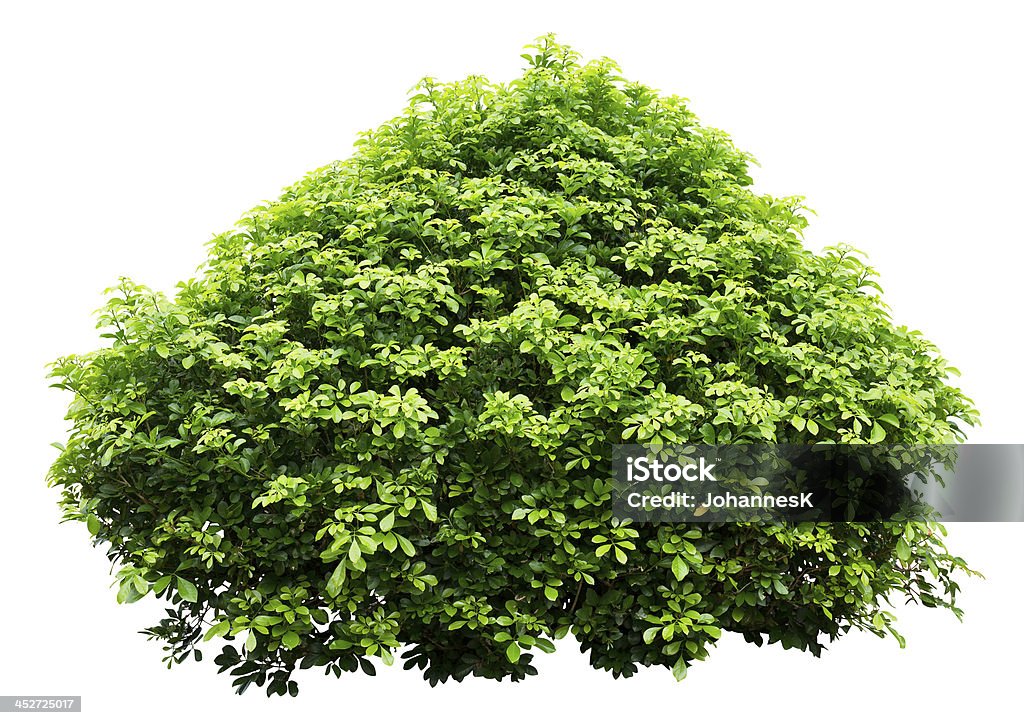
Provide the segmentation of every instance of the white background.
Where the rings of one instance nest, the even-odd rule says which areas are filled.
[[[376,10],[306,3],[110,3],[3,2],[0,14],[0,186],[4,321],[2,445],[5,499],[0,521],[0,695],[83,694],[87,721],[183,722],[233,718],[399,722],[679,720],[697,718],[887,722],[915,713],[944,719],[1018,712],[1020,699],[1021,525],[953,525],[949,545],[989,578],[964,584],[964,624],[945,611],[897,609],[909,648],[862,633],[840,640],[823,658],[747,645],[730,636],[679,685],[660,669],[621,682],[590,668],[569,643],[538,662],[542,675],[520,685],[476,681],[430,689],[413,673],[391,668],[375,679],[302,673],[300,698],[267,698],[256,689],[239,699],[210,661],[164,670],[159,646],[136,633],[162,612],[155,600],[117,606],[104,552],[90,548],[84,525],[58,526],[57,494],[42,482],[64,428],[65,394],[45,387],[44,363],[98,345],[91,313],[120,274],[166,291],[195,271],[209,238],[310,169],[349,154],[354,135],[400,112],[408,89],[424,74],[452,80],[474,72],[507,81],[519,74],[521,46],[550,30],[588,57],[607,55],[619,61],[626,77],[687,98],[705,123],[723,128],[758,159],[757,188],[777,195],[802,194],[817,212],[807,233],[811,246],[846,241],[866,251],[879,273],[895,318],[923,331],[964,374],[961,384],[984,414],[971,442],[1021,442],[1021,208],[1022,134],[1020,12],[1013,3],[901,3],[548,2],[388,3]]]

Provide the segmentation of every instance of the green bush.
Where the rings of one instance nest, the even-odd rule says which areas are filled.
[[[921,334],[892,324],[869,269],[848,247],[814,254],[802,247],[800,201],[751,192],[747,157],[722,132],[700,126],[683,101],[622,80],[609,59],[585,63],[547,36],[529,48],[524,76],[504,86],[474,76],[453,84],[422,80],[402,115],[362,137],[352,158],[319,169],[212,241],[206,266],[171,299],[124,280],[100,314],[109,347],[54,363],[56,386],[73,392],[70,438],[50,472],[68,519],[81,520],[120,566],[118,601],[132,602],[151,592],[168,603],[167,617],[146,632],[164,642],[171,663],[196,653],[200,639],[229,639],[217,661],[241,691],[253,683],[275,693],[296,692],[295,667],[373,673],[376,659],[390,665],[397,650],[432,683],[471,675],[518,680],[536,672],[533,657],[570,632],[596,667],[629,676],[640,666],[664,665],[680,679],[725,631],[814,652],[851,628],[891,632],[892,616],[880,607],[893,596],[954,610],[961,559],[946,553],[940,527],[921,524],[641,525],[613,519],[609,490],[611,445],[626,442],[812,441],[928,443],[959,441],[976,414],[960,391],[945,382],[950,369]]]

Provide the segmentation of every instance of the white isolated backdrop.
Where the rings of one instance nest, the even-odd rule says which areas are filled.
[[[90,548],[84,525],[58,526],[57,493],[43,485],[69,396],[47,387],[44,365],[58,356],[98,346],[92,312],[121,274],[169,293],[203,261],[205,241],[312,168],[349,154],[355,135],[399,113],[409,88],[424,74],[450,81],[475,72],[503,82],[519,75],[521,46],[550,30],[585,56],[615,58],[627,77],[687,98],[704,123],[722,128],[758,159],[757,188],[778,195],[800,194],[817,213],[806,234],[811,247],[846,241],[865,251],[878,270],[895,319],[923,331],[963,373],[960,383],[983,413],[971,442],[1024,442],[1018,415],[1024,404],[1020,373],[1022,104],[1019,86],[1021,11],[1012,3],[617,2],[521,2],[451,2],[371,4],[222,2],[0,2],[0,187],[4,325],[2,446],[6,496],[0,531],[0,695],[84,695],[83,721],[209,722],[217,718],[302,721],[325,719],[434,722],[671,719],[886,721],[913,714],[952,719],[1015,712],[1024,636],[1016,619],[1023,588],[1017,552],[1023,525],[953,524],[949,545],[988,577],[964,583],[964,624],[947,612],[897,607],[908,648],[858,632],[841,639],[820,660],[776,647],[755,648],[729,633],[681,685],[660,669],[623,681],[591,669],[569,641],[536,662],[542,674],[520,685],[475,680],[431,689],[413,672],[381,667],[379,677],[324,678],[317,670],[300,674],[300,698],[267,698],[257,689],[237,698],[211,660],[164,669],[159,646],[135,632],[156,621],[163,609],[154,599],[117,606],[104,551]]]

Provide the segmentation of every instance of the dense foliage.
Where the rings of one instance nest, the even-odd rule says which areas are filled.
[[[629,676],[640,666],[665,665],[679,678],[727,630],[813,652],[852,627],[891,632],[885,601],[894,596],[956,611],[954,573],[967,568],[942,545],[941,527],[918,524],[747,525],[637,524],[613,519],[609,495],[611,445],[621,442],[839,441],[953,442],[975,418],[968,399],[946,382],[949,369],[921,334],[892,324],[867,266],[847,247],[816,255],[802,247],[800,200],[753,193],[747,157],[721,132],[700,125],[682,100],[621,79],[611,60],[581,63],[574,52],[545,37],[528,50],[525,75],[504,86],[474,76],[455,84],[423,80],[401,116],[362,137],[352,157],[317,170],[213,240],[206,266],[171,299],[124,280],[100,315],[110,346],[54,364],[57,386],[73,392],[70,438],[50,472],[69,519],[82,520],[120,566],[118,600],[131,602],[151,593],[167,601],[167,617],[147,632],[165,642],[169,660],[182,661],[205,639],[229,639],[217,661],[242,691],[252,683],[279,694],[296,691],[292,670],[313,665],[337,674],[391,663],[397,650],[432,683],[473,675],[516,680],[535,672],[534,654],[570,632],[596,667]]]

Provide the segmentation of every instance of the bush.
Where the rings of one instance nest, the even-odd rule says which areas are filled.
[[[664,665],[680,678],[726,630],[812,652],[852,628],[891,632],[892,616],[880,606],[893,595],[955,611],[956,570],[970,571],[943,546],[941,526],[919,524],[641,525],[613,519],[609,491],[611,445],[622,442],[813,441],[928,443],[957,441],[975,416],[932,344],[890,320],[869,269],[849,247],[814,254],[802,247],[800,200],[753,193],[747,157],[722,132],[700,126],[683,101],[622,80],[609,59],[585,63],[547,36],[528,48],[526,73],[511,83],[421,81],[402,116],[363,136],[352,158],[318,169],[212,241],[206,267],[171,300],[124,279],[99,316],[110,346],[54,363],[57,386],[73,392],[70,438],[50,472],[68,519],[82,520],[120,566],[118,601],[132,602],[151,592],[168,603],[167,617],[148,631],[177,663],[196,652],[200,639],[228,638],[218,662],[240,691],[254,683],[278,694],[297,692],[292,670],[315,665],[335,674],[392,663],[397,650],[433,684],[470,675],[518,680],[535,672],[534,654],[571,632],[593,665],[627,677],[641,666]]]

